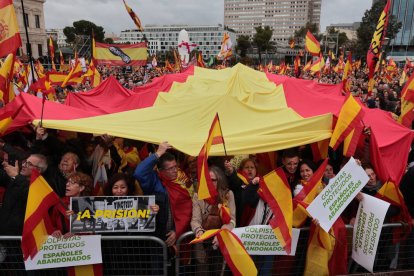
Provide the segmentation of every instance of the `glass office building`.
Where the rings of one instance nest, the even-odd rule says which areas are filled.
[[[402,23],[402,26],[399,32],[394,39],[390,42],[389,51],[388,55],[393,57],[397,61],[404,61],[406,56],[413,60],[414,56],[414,0],[391,0],[392,10],[392,14],[396,17],[397,21]]]

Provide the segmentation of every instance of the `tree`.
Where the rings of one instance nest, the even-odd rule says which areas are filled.
[[[274,49],[274,45],[271,40],[272,34],[273,36],[273,31],[269,26],[265,26],[263,29],[262,26],[260,26],[255,28],[256,32],[256,33],[253,38],[253,42],[256,46],[258,51],[259,59],[260,64],[261,62],[261,53],[265,51],[272,50]]]
[[[251,45],[250,37],[246,35],[242,35],[237,38],[237,45],[236,47],[237,51],[240,51],[240,56],[242,57],[246,57],[248,49],[252,46]]]
[[[370,10],[366,11],[362,19],[362,22],[360,26],[357,31],[357,38],[358,38],[355,51],[357,55],[366,55],[372,39],[372,37],[378,23],[378,20],[385,6],[386,1],[376,1]],[[389,17],[389,22],[386,33],[386,37],[393,39],[399,31],[402,25],[402,23],[396,20],[395,16],[391,15]]]
[[[318,24],[308,22],[305,26],[300,28],[299,30],[295,31],[294,36],[295,42],[296,40],[299,44],[303,43],[304,40],[308,30],[315,36],[315,38],[319,40],[320,41],[322,37],[322,35],[319,35],[319,29],[317,25]]]
[[[111,38],[105,38],[104,41],[106,44],[114,44],[114,40]]]
[[[103,42],[105,34],[103,27],[95,25],[94,23],[86,20],[81,20],[73,23],[73,27],[65,27],[63,31],[66,37],[67,37],[66,42],[71,44],[75,43],[76,37],[76,35],[84,35],[91,36],[93,32],[96,41],[101,42]]]

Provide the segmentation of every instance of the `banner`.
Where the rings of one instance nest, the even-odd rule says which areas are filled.
[[[352,156],[349,161],[333,179],[331,179],[329,183],[322,191],[312,202],[308,207],[307,210],[311,217],[318,219],[321,226],[327,233],[333,224],[347,206],[357,194],[366,184],[368,182],[369,178],[361,166],[356,163],[355,159]]]
[[[360,203],[355,222],[353,234],[353,239],[352,258],[359,264],[372,273],[379,240],[385,216],[390,204],[384,201],[364,193],[363,199]]]
[[[71,198],[71,209],[75,214],[71,216],[70,227],[72,233],[85,233],[90,232],[94,233],[113,232],[155,232],[155,216],[148,206],[155,204],[155,196],[127,196],[125,197],[75,197]]]
[[[39,251],[33,259],[28,258],[25,262],[25,266],[26,270],[34,270],[50,268],[64,267],[84,265],[102,263],[101,244],[101,235],[90,235],[82,236],[76,235],[68,238],[57,238],[49,236]]]
[[[241,240],[249,255],[287,255],[285,250],[276,237],[272,229],[269,225],[255,225],[239,228],[235,228],[231,231]],[[292,231],[292,238],[291,251],[290,256],[294,256],[296,251],[300,230],[293,228]]]
[[[95,42],[95,46],[93,52],[93,57],[96,62],[95,65],[125,66],[141,66],[146,65],[148,54],[147,50],[147,46],[146,42],[134,44],[107,44]]]

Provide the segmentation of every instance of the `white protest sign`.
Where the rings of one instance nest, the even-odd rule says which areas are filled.
[[[102,263],[101,244],[101,235],[92,235],[82,236],[76,235],[66,239],[49,236],[45,243],[33,259],[29,259],[25,261],[26,270],[33,270],[51,268],[75,266]]]
[[[364,194],[363,199],[360,203],[355,222],[353,233],[353,239],[352,258],[359,264],[372,273],[379,239],[384,219],[390,204],[384,201],[366,194]]]
[[[311,216],[319,221],[321,228],[328,232],[331,227],[347,206],[357,194],[366,184],[368,182],[369,178],[361,166],[356,163],[355,159],[351,157],[351,158],[348,162],[335,177],[329,183],[313,201],[308,207],[307,210]]]
[[[231,231],[241,240],[249,255],[287,255],[286,251],[284,249],[281,245],[279,241],[274,234],[272,228],[268,225],[254,225],[245,227],[235,228]],[[300,230],[293,228],[292,231],[292,241],[291,252],[289,255],[294,256],[296,251]]]

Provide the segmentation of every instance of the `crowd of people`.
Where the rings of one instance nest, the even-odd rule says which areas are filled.
[[[35,169],[42,175],[68,208],[57,207],[50,210],[49,214],[54,224],[55,235],[70,235],[69,220],[74,212],[68,209],[70,197],[89,196],[99,193],[106,196],[155,195],[156,203],[150,210],[157,214],[155,235],[166,242],[167,247],[174,247],[179,237],[187,231],[193,230],[195,237],[200,237],[206,230],[219,228],[231,230],[236,227],[255,225],[268,225],[271,219],[276,215],[258,193],[259,184],[263,175],[274,169],[266,166],[260,154],[241,157],[215,157],[209,159],[209,174],[218,192],[214,202],[199,200],[196,192],[198,188],[196,157],[186,155],[176,150],[167,142],[156,145],[105,135],[99,136],[46,129],[39,125],[31,129],[26,128],[3,137],[0,141],[0,154],[2,161],[0,172],[0,184],[3,188],[0,213],[0,236],[8,235],[15,236],[22,233],[31,173]],[[390,81],[379,80],[371,95],[367,97],[368,83],[367,72],[363,69],[356,69],[352,77],[351,92],[370,108],[379,108],[399,115],[401,87],[399,83],[401,69],[397,70]],[[307,185],[321,163],[312,153],[309,144],[298,148],[288,149],[274,153],[275,163],[284,170],[293,198]],[[98,67],[103,79],[113,75],[126,88],[130,89],[151,82],[153,78],[167,74],[167,70],[159,68],[144,68]],[[375,195],[383,184],[376,177],[366,146],[357,151],[359,160],[370,180],[362,191],[338,220],[341,225],[354,223],[358,202],[364,194]],[[207,259],[217,254],[217,239],[212,239],[211,244],[197,244],[193,262],[197,264],[197,271],[202,274],[217,270]],[[410,213],[414,217],[414,194],[410,186],[414,181],[414,157],[411,152],[407,165],[407,171],[400,185]],[[324,174],[322,190],[348,160],[338,152],[330,151],[330,159]],[[275,256],[255,256],[254,260],[260,275],[269,275],[277,269],[274,265]],[[316,79],[321,83],[342,83],[341,75],[332,71],[319,76],[303,73],[300,77],[304,79]],[[90,90],[90,82],[86,81],[76,86],[68,86],[64,89],[57,89],[57,99],[63,103],[66,94]],[[295,267],[307,267],[313,264],[305,264],[305,252],[298,252],[295,261]],[[386,215],[388,221],[399,215],[400,210],[393,206]],[[299,227],[317,225],[317,221],[307,218]],[[224,220],[221,210],[222,206],[229,209],[230,219]],[[337,245],[334,250],[346,250],[346,241]],[[412,256],[406,267],[414,267],[414,260]],[[342,266],[334,270],[339,273],[347,273]],[[367,128],[362,139],[370,136]],[[386,263],[382,268],[387,269],[391,263]]]

